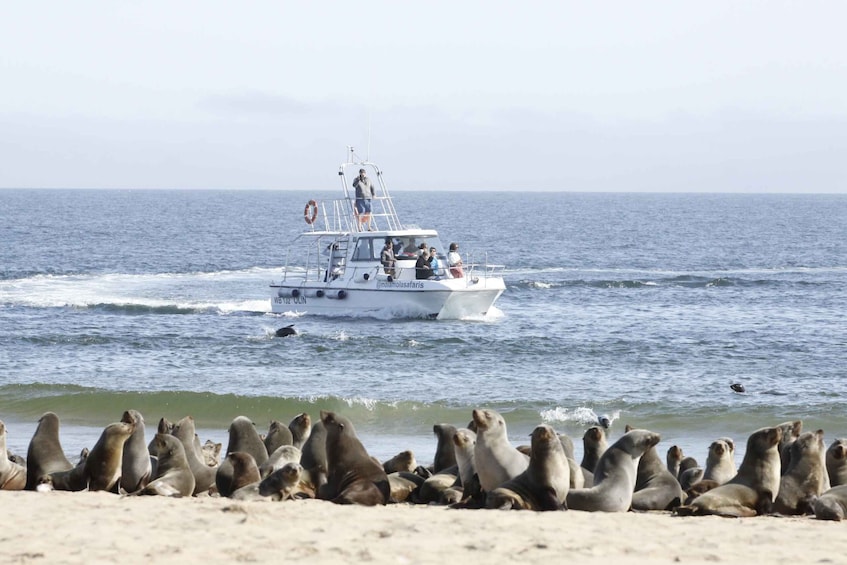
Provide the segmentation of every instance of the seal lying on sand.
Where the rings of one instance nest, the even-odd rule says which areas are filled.
[[[0,421],[0,490],[22,490],[26,487],[27,477],[26,468],[18,464],[11,461],[7,456],[6,438],[7,434],[4,422]]]
[[[132,494],[172,496],[176,497],[191,496],[195,488],[195,480],[186,458],[185,449],[180,440],[169,434],[157,433],[152,442],[158,461],[156,478],[139,491]]]
[[[676,509],[676,513],[683,516],[694,515],[717,515],[735,517],[749,517],[769,512],[778,493],[780,481],[780,456],[778,448],[783,432],[779,426],[757,430],[748,438],[746,451],[743,460],[736,476],[726,483],[700,495],[688,504]]]
[[[524,509],[542,511],[567,509],[564,504],[570,485],[570,477],[569,464],[559,437],[552,427],[543,424],[536,427],[531,435],[531,455],[528,468],[516,477],[502,484],[487,494],[486,507],[505,509]]]
[[[327,483],[318,490],[319,498],[341,504],[384,505],[390,497],[390,485],[385,471],[377,461],[370,457],[358,438],[351,422],[346,418],[333,412],[321,411],[321,419],[326,429]]]
[[[818,499],[813,502],[813,510],[816,518],[823,520],[829,520],[840,521],[844,519],[847,514],[847,485],[840,485],[832,488],[822,494]]]
[[[600,458],[595,468],[593,487],[588,489],[571,489],[567,496],[567,508],[575,510],[614,512],[624,512],[630,509],[636,481],[638,461],[644,453],[659,442],[660,438],[659,434],[646,430],[635,429],[628,432],[611,445]]]

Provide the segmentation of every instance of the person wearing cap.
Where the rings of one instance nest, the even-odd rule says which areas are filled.
[[[375,190],[372,182],[366,175],[365,169],[360,169],[359,174],[354,180],[352,184],[355,190],[355,209],[358,219],[359,227],[365,224],[370,224],[371,214],[371,201],[375,196]]]
[[[463,278],[463,274],[462,259],[458,252],[458,244],[454,242],[449,244],[449,252],[447,256],[447,261],[450,273],[455,278]]]

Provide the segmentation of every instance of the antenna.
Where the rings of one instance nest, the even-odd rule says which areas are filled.
[[[366,161],[370,161],[370,150],[371,128],[371,113],[369,110],[368,121],[368,135],[367,148]]]

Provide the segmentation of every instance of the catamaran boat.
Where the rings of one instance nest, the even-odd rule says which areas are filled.
[[[488,264],[486,255],[481,262],[475,262],[473,254],[464,254],[460,270],[448,268],[447,251],[436,230],[401,224],[379,166],[367,159],[361,160],[349,146],[347,161],[340,165],[338,173],[344,198],[328,201],[309,200],[304,211],[306,230],[293,241],[289,247],[281,280],[270,284],[272,312],[341,315],[368,315],[394,317],[424,317],[442,319],[484,318],[504,290],[503,265]],[[359,174],[362,168],[371,179],[375,194],[371,202],[371,214],[357,214],[354,194],[348,181]],[[440,267],[425,279],[415,267],[421,248],[435,248]],[[381,264],[381,253],[387,240],[393,241],[394,266]]]

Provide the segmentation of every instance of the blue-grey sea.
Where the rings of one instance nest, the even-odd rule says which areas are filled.
[[[755,428],[801,418],[805,429],[824,428],[827,442],[847,434],[847,195],[394,192],[395,205],[403,222],[439,230],[442,242],[459,241],[463,249],[505,265],[506,291],[485,320],[444,320],[271,315],[268,284],[280,275],[288,242],[306,228],[301,211],[309,199],[331,199],[333,191],[0,190],[0,418],[8,425],[8,448],[23,455],[41,414],[50,410],[60,415],[62,444],[69,457],[94,444],[101,430],[131,407],[145,415],[150,439],[159,418],[195,417],[201,438],[226,442],[228,423],[239,414],[250,417],[263,432],[272,418],[286,422],[298,413],[332,409],[351,417],[368,451],[382,459],[411,448],[421,464],[431,462],[435,451],[434,423],[468,424],[473,407],[491,407],[504,414],[512,442],[520,445],[537,424],[545,421],[575,439],[579,456],[583,431],[602,414],[612,418],[611,436],[622,434],[625,423],[661,432],[660,454],[674,443],[701,460],[713,438],[731,436],[741,445]],[[293,322],[300,335],[277,339],[273,330]],[[731,383],[742,383],[746,393],[730,390]]]

